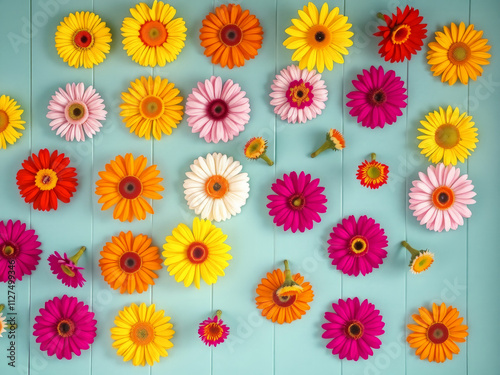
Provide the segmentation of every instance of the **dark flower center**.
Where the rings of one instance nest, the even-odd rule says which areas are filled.
[[[71,120],[73,120],[77,121],[81,119],[85,116],[85,108],[82,104],[78,103],[74,103],[69,106],[68,111],[68,115]]]
[[[134,252],[124,252],[120,258],[120,267],[123,272],[131,274],[136,272],[140,269],[142,265],[142,261],[141,257],[138,253]]]
[[[75,45],[80,48],[85,49],[91,46],[93,40],[92,36],[88,31],[84,30],[79,30],[75,35],[73,40]]]
[[[222,187],[219,183],[215,183],[213,186],[213,190],[215,191],[219,191]]]
[[[346,335],[356,340],[363,336],[364,328],[362,324],[362,323],[357,321],[353,321],[353,322],[348,323],[345,330]]]
[[[377,89],[371,93],[371,97],[370,100],[375,106],[379,106],[383,104],[387,101],[387,96],[385,92],[381,89]]]
[[[226,46],[233,47],[237,46],[241,42],[243,34],[241,28],[234,24],[229,24],[225,26],[224,26],[220,32],[219,36],[222,43],[226,45]]]
[[[320,31],[319,31],[317,32],[316,32],[314,37],[317,42],[321,42],[325,40],[326,37],[324,32]]]
[[[295,295],[289,296],[278,296],[276,292],[276,290],[273,294],[273,302],[280,307],[286,307],[290,306],[295,302],[296,298],[296,296]]]
[[[441,192],[438,197],[439,202],[442,204],[444,204],[448,202],[449,200],[449,195],[447,193],[443,192]]]
[[[209,113],[208,113],[211,118],[215,120],[219,120],[225,118],[228,112],[228,107],[225,101],[224,101],[220,99],[216,99],[209,104],[207,109]]]
[[[427,332],[427,336],[430,341],[435,344],[441,344],[445,342],[448,338],[449,334],[448,328],[442,323],[434,323],[428,328]]]
[[[139,178],[132,176],[127,176],[121,180],[118,187],[119,191],[123,198],[130,199],[134,199],[138,197],[142,192],[142,184]]]
[[[207,246],[203,243],[199,242],[193,242],[188,246],[187,253],[188,260],[192,263],[196,264],[203,263],[207,258],[209,254]]]
[[[69,337],[73,335],[75,330],[75,325],[72,320],[68,319],[62,319],[57,325],[57,330],[58,334],[62,337]]]

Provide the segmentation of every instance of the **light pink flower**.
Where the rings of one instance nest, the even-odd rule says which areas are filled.
[[[272,99],[270,104],[274,106],[274,112],[281,116],[281,120],[286,120],[290,123],[304,123],[308,120],[314,119],[318,115],[320,115],[325,107],[325,102],[328,97],[328,92],[326,88],[324,80],[321,80],[321,74],[316,74],[315,70],[310,71],[306,69],[301,70],[296,65],[291,65],[281,71],[274,81],[271,87],[273,91],[270,95]]]
[[[83,83],[73,84],[67,83],[65,91],[61,88],[53,95],[48,107],[49,111],[46,117],[52,120],[49,125],[59,135],[69,141],[77,140],[78,141],[85,141],[85,133],[89,139],[98,132],[102,126],[99,120],[105,120],[107,112],[104,110],[105,106],[100,96],[91,85],[86,90]]]
[[[410,193],[409,208],[414,211],[413,216],[416,216],[421,225],[425,224],[427,229],[441,232],[444,228],[447,232],[451,229],[455,230],[460,225],[464,224],[463,217],[468,218],[472,215],[467,205],[476,203],[473,198],[476,194],[473,190],[474,187],[466,174],[460,177],[460,169],[450,165],[446,166],[441,162],[436,166],[430,165],[427,170],[427,174],[419,172],[420,180],[413,181],[413,186]]]
[[[212,76],[209,80],[205,80],[205,82],[198,82],[197,86],[187,98],[186,111],[188,124],[192,129],[192,133],[200,133],[199,138],[204,138],[206,142],[218,143],[221,139],[224,142],[231,140],[243,131],[250,118],[249,114],[250,110],[249,99],[245,96],[246,92],[241,90],[239,84],[235,83],[230,79],[223,84],[221,77]]]

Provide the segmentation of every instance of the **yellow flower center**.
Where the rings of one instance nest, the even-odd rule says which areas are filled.
[[[428,269],[430,267],[434,260],[431,254],[423,254],[419,255],[415,260],[412,266],[412,268],[415,273],[419,273],[424,271]]]
[[[381,174],[381,169],[376,166],[371,166],[367,171],[367,176],[371,179],[377,179]]]
[[[71,277],[74,277],[75,275],[74,271],[73,271],[68,267],[65,265],[61,265],[61,268],[64,273]]]
[[[350,246],[351,251],[356,254],[362,254],[367,250],[367,246],[368,246],[367,242],[364,237],[359,236],[355,236],[355,237],[351,239]]]
[[[0,111],[0,133],[1,133],[8,127],[9,123],[9,117],[5,111],[1,110]]]
[[[309,46],[315,49],[322,49],[328,47],[330,44],[332,36],[330,30],[326,26],[322,25],[313,25],[309,30],[307,34],[307,42]]]
[[[12,246],[7,245],[3,250],[3,253],[7,256],[9,256],[13,254],[15,250]]]
[[[54,170],[50,169],[42,169],[37,172],[37,173],[35,177],[35,185],[42,191],[54,189],[57,183],[58,179],[57,174]]]
[[[471,51],[470,47],[466,44],[462,42],[456,42],[451,45],[448,51],[448,57],[451,62],[456,65],[461,65],[467,62],[469,59],[471,55]]]
[[[408,39],[411,33],[411,27],[405,24],[403,24],[396,27],[396,28],[392,30],[391,39],[394,44],[401,44],[405,43]]]
[[[150,95],[145,97],[140,104],[140,112],[143,117],[152,120],[159,118],[163,114],[164,110],[164,104],[162,99],[154,95]]]
[[[264,153],[266,144],[265,145],[265,141],[260,137],[258,137],[249,142],[249,143],[245,150],[245,154],[248,158],[255,159],[259,157]]]
[[[136,344],[142,346],[147,345],[152,342],[155,336],[154,328],[151,323],[147,322],[138,322],[132,327],[130,335],[131,340]]]
[[[74,103],[70,105],[68,109],[68,113],[69,117],[73,120],[79,120],[85,116],[86,110],[85,106],[79,103]]]
[[[223,330],[221,326],[217,323],[211,323],[206,326],[204,330],[205,336],[209,341],[215,341],[219,339],[222,335],[223,334]]]
[[[435,141],[441,148],[450,149],[455,147],[459,143],[460,139],[460,133],[457,127],[453,125],[449,124],[444,124],[437,129],[435,133]]]

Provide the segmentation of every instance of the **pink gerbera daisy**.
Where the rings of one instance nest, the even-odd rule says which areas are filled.
[[[42,251],[39,248],[41,243],[37,241],[38,237],[33,230],[26,230],[26,224],[16,221],[9,220],[6,224],[0,220],[0,281],[3,282],[22,280],[23,275],[31,275],[31,272],[35,270],[39,262]],[[9,275],[10,267],[14,263],[14,275]]]
[[[365,275],[372,272],[373,268],[377,268],[383,263],[383,259],[387,257],[387,252],[385,249],[388,245],[387,237],[385,232],[375,220],[364,215],[356,221],[355,217],[351,215],[348,219],[343,219],[342,223],[333,228],[328,241],[329,246],[328,251],[332,260],[332,264],[345,274],[357,276],[360,274]]]
[[[472,214],[467,205],[476,203],[473,198],[476,194],[473,190],[474,187],[468,178],[467,174],[460,176],[460,169],[451,165],[445,166],[442,162],[436,166],[430,165],[427,170],[427,174],[419,172],[420,180],[416,180],[412,182],[413,186],[409,195],[410,209],[414,211],[413,216],[416,216],[421,225],[425,224],[427,229],[441,232],[444,228],[447,232],[451,229],[455,230],[460,225],[464,224],[463,218],[469,218]]]
[[[89,312],[89,306],[80,301],[75,297],[69,297],[65,294],[61,299],[57,297],[44,303],[46,307],[39,310],[40,315],[36,316],[33,335],[37,337],[35,342],[40,343],[40,351],[47,351],[47,356],[52,356],[55,354],[58,359],[71,359],[73,352],[76,356],[80,356],[82,350],[87,350],[94,341],[96,334],[96,321],[94,318],[94,313]]]
[[[199,138],[204,138],[206,142],[218,143],[221,139],[224,142],[231,140],[241,132],[243,131],[250,118],[249,114],[250,110],[249,99],[245,96],[246,92],[241,90],[239,84],[235,83],[230,79],[223,84],[221,77],[212,76],[211,78],[203,83],[199,81],[197,86],[187,98],[186,109],[186,113],[188,116],[188,124],[192,129],[192,133],[200,133]]]
[[[212,318],[208,318],[199,324],[198,334],[200,338],[206,345],[215,347],[219,344],[223,343],[229,334],[229,328],[227,325],[223,324],[223,320],[219,319],[222,313],[221,310],[217,310],[216,315]]]
[[[274,106],[274,112],[281,116],[281,120],[286,120],[290,123],[304,123],[308,120],[314,119],[318,115],[320,115],[325,107],[325,102],[328,97],[328,92],[326,88],[324,80],[321,80],[321,74],[317,74],[315,70],[310,71],[306,69],[301,70],[296,65],[291,65],[281,71],[276,77],[271,88],[273,91],[270,95],[272,99],[270,104]]]
[[[63,257],[56,251],[48,257],[48,260],[52,273],[57,276],[57,279],[61,280],[64,285],[69,286],[75,288],[84,286],[85,280],[80,271],[84,269],[83,267],[76,267],[79,259],[86,249],[83,245],[75,255],[69,258],[65,252]]]
[[[319,213],[325,213],[327,209],[325,205],[327,198],[323,193],[325,187],[318,187],[320,179],[315,179],[311,181],[311,175],[301,172],[299,177],[294,170],[290,175],[284,174],[282,180],[278,178],[271,188],[276,194],[266,196],[271,202],[266,205],[270,210],[269,215],[274,217],[273,222],[278,226],[284,225],[284,231],[291,229],[294,234],[298,229],[301,232],[312,229],[314,222],[320,222],[321,220]]]
[[[352,83],[357,90],[353,91],[347,94],[347,98],[351,99],[346,105],[353,108],[349,112],[353,117],[357,117],[357,122],[362,124],[362,126],[371,128],[373,129],[377,127],[383,128],[387,124],[392,125],[402,113],[401,108],[405,108],[408,104],[404,101],[407,97],[403,82],[400,77],[396,76],[394,70],[389,70],[386,74],[381,66],[377,69],[372,65],[369,71],[363,69],[363,75],[357,75],[358,80],[353,80]]]
[[[49,124],[53,130],[57,130],[56,134],[65,137],[66,141],[72,141],[75,139],[80,142],[85,140],[85,133],[89,139],[98,132],[102,126],[99,120],[105,120],[107,111],[104,110],[105,106],[100,96],[91,85],[86,90],[83,83],[73,84],[67,83],[65,91],[61,88],[53,95],[48,107],[49,111],[46,117],[52,120]]]
[[[379,310],[375,310],[375,306],[366,299],[360,304],[359,300],[356,296],[353,300],[349,298],[345,301],[339,298],[338,304],[333,303],[332,305],[334,312],[325,312],[325,319],[329,321],[321,326],[325,331],[322,335],[323,338],[330,340],[326,347],[332,350],[332,354],[337,355],[338,353],[340,359],[344,359],[357,361],[360,357],[366,360],[368,357],[373,355],[373,349],[379,349],[382,343],[378,337],[384,333],[383,327],[386,325],[382,320],[382,316]]]

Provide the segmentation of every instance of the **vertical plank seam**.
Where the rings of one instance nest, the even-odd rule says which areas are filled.
[[[345,106],[345,76],[345,67],[343,63],[342,65],[341,96],[341,131],[344,136],[344,132],[345,122],[344,124]],[[344,172],[344,152],[342,152],[340,156],[341,156],[341,176],[340,193],[341,197],[340,202],[340,210],[341,216],[340,221],[342,221],[344,214]],[[341,273],[340,278],[340,298],[343,298],[343,273]],[[343,0],[343,14],[347,16],[346,0]],[[340,374],[343,375],[343,362],[345,361],[340,361]]]
[[[32,58],[32,39],[30,34],[29,43],[29,67],[30,71],[29,76],[29,106],[30,110],[29,117],[29,153],[31,156],[32,150],[32,140],[33,118],[32,109],[33,111],[32,99],[33,95],[32,94],[33,89],[32,84],[32,69],[33,65]],[[29,278],[28,297],[28,315],[29,319],[28,326],[29,328],[31,325],[32,314],[31,295],[31,277]],[[31,372],[31,341],[30,330],[28,327],[28,353],[27,374],[29,375]],[[32,0],[29,0],[29,17],[30,25],[32,25]],[[29,226],[32,230],[32,205],[29,205]]]
[[[213,375],[214,373],[214,347],[210,347],[210,374]],[[210,307],[211,315],[213,312],[214,290],[214,285],[213,283],[210,287]],[[216,4],[216,0],[212,0],[212,11],[215,11]],[[211,63],[212,71],[212,76],[215,76],[215,65]]]
[[[408,141],[409,131],[409,112],[410,102],[409,98],[410,66],[410,61],[407,61],[406,84],[408,97],[406,110],[405,143],[405,190],[403,196],[405,225],[404,226],[404,238],[407,242],[408,233],[407,228],[408,221],[407,220],[408,209],[409,210],[406,200],[407,195],[409,187],[408,160],[409,145]],[[408,273],[405,268],[404,277],[404,315],[405,337],[407,332],[406,327],[406,320],[408,315],[407,300],[407,293]],[[404,358],[404,371],[405,375],[407,374],[407,354],[405,351]],[[407,253],[405,250],[405,262],[407,259]]]
[[[91,161],[90,189],[91,215],[90,238],[91,236],[90,251],[90,272],[91,276],[90,289],[90,302],[91,310],[93,313],[93,298],[94,262],[94,223],[94,211],[92,203],[93,199],[93,190],[94,168],[94,138],[91,139],[92,144]],[[93,345],[91,345],[90,352],[90,361],[89,374],[92,375],[93,369]],[[96,68],[92,67],[92,85],[95,90],[95,69]],[[94,12],[95,8],[94,0],[92,0],[92,12]]]
[[[274,54],[275,66],[274,73],[277,74],[278,70],[278,50],[279,46],[278,29],[278,16],[279,0],[275,0],[275,44],[274,42],[275,48]],[[273,157],[274,163],[274,167],[273,172],[274,180],[276,179],[277,165],[278,162],[277,157],[278,138],[277,131],[277,114],[274,114],[274,153]],[[275,375],[276,371],[276,328],[274,323],[272,326],[272,348],[273,352],[272,357],[272,374]],[[273,226],[273,270],[276,263],[276,226]]]
[[[151,138],[150,150],[151,156],[151,165],[155,165],[154,150],[154,134]],[[151,215],[151,219],[150,228],[151,228],[150,235],[151,240],[153,241],[154,225],[154,214]],[[154,285],[151,285],[151,288],[149,292],[150,305],[154,304],[153,303],[153,293]],[[155,69],[153,66],[151,69],[151,75],[154,81],[155,75]],[[152,372],[153,366],[149,366],[149,375],[152,375]],[[154,207],[154,201],[155,200],[151,200],[152,207]],[[159,247],[158,252],[161,252]],[[154,208],[153,209],[153,214],[154,212]]]
[[[466,279],[466,291],[465,295],[466,301],[466,323],[468,322],[469,316],[469,299],[468,295],[469,289],[469,231],[469,223],[467,218],[466,223],[466,260],[465,269]],[[466,364],[465,369],[465,373],[468,374],[469,372],[469,349],[468,340],[466,340],[465,345],[466,356],[465,357]],[[467,86],[467,113],[470,117],[470,80]],[[472,2],[469,0],[469,18],[468,16],[469,25],[471,24]],[[469,158],[466,161],[466,166],[467,174],[469,174]]]

